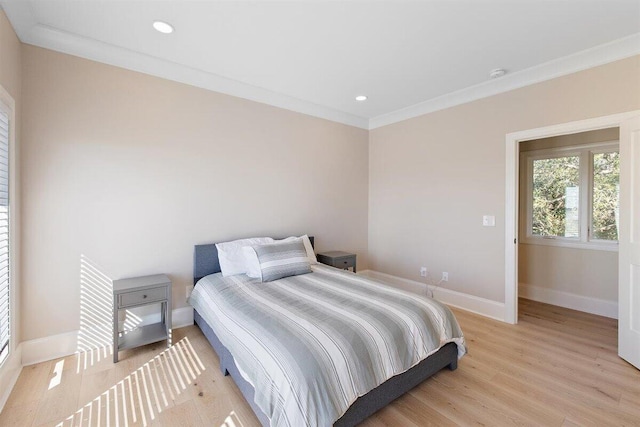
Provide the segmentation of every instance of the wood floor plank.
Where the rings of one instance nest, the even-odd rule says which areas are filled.
[[[82,377],[76,370],[64,367],[67,358],[52,360],[49,364],[49,371],[40,403],[34,422],[36,426],[47,424],[66,418],[74,413],[78,406],[78,399]]]
[[[31,426],[35,418],[40,402],[36,400],[22,403],[21,405],[17,404],[0,412],[0,426]]]
[[[617,356],[617,320],[521,299],[519,324],[511,325],[453,308],[465,334],[469,352],[459,363],[457,371],[443,370],[362,423],[363,427],[398,426],[510,425],[553,426],[640,426],[640,372]],[[173,336],[174,347],[169,351],[162,342],[121,352],[119,363],[114,365],[110,348],[97,349],[88,354],[81,354],[24,368],[12,393],[0,416],[0,425],[38,426],[43,425],[74,426],[117,425],[258,427],[260,423],[231,378],[223,376],[219,369],[219,359],[196,325],[175,330]]]
[[[441,413],[459,425],[479,425],[483,426],[500,425],[511,425],[520,423],[512,417],[510,413],[505,413],[501,407],[493,406],[488,406],[474,396],[464,393],[462,389],[443,389],[436,376],[415,389],[411,392],[424,403]]]
[[[199,415],[194,402],[190,400],[172,407],[158,415],[155,421],[150,425],[153,427],[195,427],[203,425],[203,422]]]
[[[638,420],[640,421],[640,406],[638,403],[640,400],[638,397],[639,396],[623,394],[620,400],[620,410],[624,411],[624,412],[634,416]]]
[[[23,367],[19,377],[5,405],[6,409],[15,406],[19,406],[29,402],[39,402],[48,386],[49,380],[49,374],[51,361],[41,363]]]
[[[440,427],[455,426],[455,422],[422,402],[409,392],[407,395],[403,396],[403,399],[398,399],[393,405],[412,422],[419,426],[436,426]]]
[[[538,374],[560,381],[595,398],[604,398],[611,400],[614,404],[618,402],[621,394],[620,384],[615,384],[608,376],[593,372],[590,368],[575,363],[575,359],[560,357],[554,358],[551,364],[548,359],[553,355],[542,356],[538,355],[529,355],[525,349],[513,349],[508,346],[508,341],[502,345],[485,344],[486,347],[478,348],[478,352],[483,352],[489,358],[495,358],[495,354],[502,352],[502,357],[507,357],[515,363],[511,366],[523,366]]]
[[[420,427],[422,424],[417,424],[412,421],[407,415],[405,411],[401,411],[394,405],[389,405],[376,413],[375,416],[381,423],[382,425],[392,427],[392,426],[415,427]]]
[[[542,383],[538,381],[523,381],[507,374],[499,374],[494,380],[496,385],[524,396],[523,402],[527,403],[532,401],[556,411],[563,413],[572,420],[581,424],[599,426],[608,425],[617,418],[626,418],[616,405],[601,406],[600,410],[592,399],[585,398],[584,395],[574,392],[570,388],[562,387],[560,382]]]
[[[500,387],[493,379],[488,382],[481,379],[475,376],[471,370],[461,370],[457,375],[439,375],[436,379],[439,383],[451,390],[458,390],[469,395],[488,406],[494,406],[499,408],[506,414],[510,414],[515,419],[519,420],[524,425],[558,425],[564,420],[564,414],[560,411],[550,408],[546,405],[542,405],[537,402],[533,401],[522,400],[521,396],[508,389]]]

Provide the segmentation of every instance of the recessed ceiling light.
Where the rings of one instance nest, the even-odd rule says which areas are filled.
[[[369,98],[367,96],[363,95],[358,95],[360,96],[356,96],[355,99],[357,101],[365,101]]]
[[[173,26],[165,22],[161,21],[154,21],[153,24],[154,29],[164,34],[169,34],[173,32],[174,30]]]
[[[495,79],[501,77],[505,75],[507,71],[505,69],[499,68],[497,68],[490,71],[489,76],[491,79]]]

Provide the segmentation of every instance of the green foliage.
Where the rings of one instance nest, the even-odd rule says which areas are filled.
[[[574,156],[563,157],[535,160],[533,164],[533,224],[532,230],[534,235],[545,236],[551,236],[576,237],[574,227],[567,223],[567,188],[579,187],[579,156]]]
[[[533,165],[533,220],[532,229],[533,235],[546,236],[579,237],[579,205],[580,165],[579,156],[566,156],[554,158],[534,160]],[[619,152],[614,152],[593,154],[592,238],[603,240],[618,240],[619,173]]]
[[[593,206],[592,235],[594,239],[611,240],[618,240],[618,229],[617,224],[618,220],[619,198],[619,152],[610,152],[608,153],[595,154],[593,160],[594,181],[593,188]]]

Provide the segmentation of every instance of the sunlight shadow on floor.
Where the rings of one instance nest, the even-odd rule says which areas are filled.
[[[104,425],[109,426],[149,425],[164,410],[173,405],[173,401],[180,395],[186,391],[189,384],[194,380],[205,370],[204,366],[187,337],[185,337],[144,364],[58,424],[59,427]]]

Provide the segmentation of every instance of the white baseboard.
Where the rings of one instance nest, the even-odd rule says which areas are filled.
[[[22,350],[21,359],[22,366],[26,366],[54,359],[68,356],[77,352],[79,331],[77,330],[51,336],[25,341],[21,343]],[[172,310],[172,327],[176,329],[194,324],[193,317],[193,307],[182,307]],[[160,321],[160,313],[155,313],[143,317],[140,325],[150,324]]]
[[[172,311],[172,325],[174,329],[176,329],[192,325],[194,324],[194,311],[193,307],[188,306],[179,308]]]
[[[0,411],[1,413],[17,381],[22,369],[21,360],[22,346],[20,343],[5,361],[0,371]]]
[[[518,295],[523,298],[585,312],[616,319],[618,318],[618,302],[590,297],[580,295],[562,291],[520,283],[518,289]]]
[[[76,352],[78,347],[78,337],[79,331],[71,331],[65,333],[39,338],[22,342],[23,351],[22,352],[22,365],[26,366],[50,360],[68,356]]]
[[[504,303],[498,302],[475,296],[440,287],[428,286],[433,292],[434,298],[446,304],[498,320],[504,321],[505,311],[505,307]],[[371,270],[363,270],[357,274],[376,279],[405,290],[423,295],[427,295],[427,284]]]

